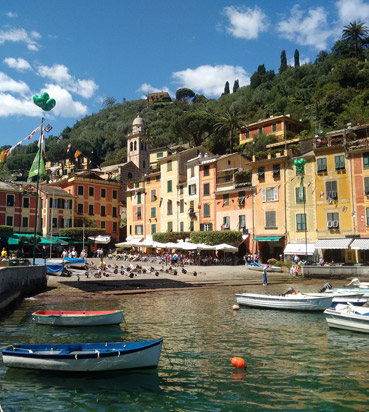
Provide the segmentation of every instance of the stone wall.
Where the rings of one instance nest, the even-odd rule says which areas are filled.
[[[11,267],[0,267],[0,311],[7,308],[13,301],[20,297],[32,295],[44,290],[46,290],[47,285],[46,266],[15,266]]]
[[[319,266],[306,266],[302,268],[302,273],[304,277],[309,278],[334,279],[347,279],[356,277],[363,281],[365,280],[369,280],[369,266],[329,266],[325,267]]]

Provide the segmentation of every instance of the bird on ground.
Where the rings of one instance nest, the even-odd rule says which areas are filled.
[[[150,267],[150,271],[153,272],[155,271],[155,268],[154,267]]]
[[[169,270],[167,269],[166,268],[165,273],[169,273]]]
[[[169,269],[169,271],[172,271],[172,266],[170,266]]]
[[[173,273],[173,275],[177,275],[177,270],[174,270]]]
[[[157,270],[155,273],[156,278],[157,277],[159,276],[159,272]]]
[[[182,269],[182,273],[185,274],[187,273],[187,270],[183,268]]]
[[[195,276],[197,276],[197,272],[196,271],[192,274]]]

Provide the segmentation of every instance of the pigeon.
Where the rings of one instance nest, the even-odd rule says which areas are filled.
[[[157,270],[155,273],[156,278],[157,277],[159,276],[159,272]]]
[[[150,267],[150,271],[153,272],[155,271],[155,268],[154,267]]]
[[[146,269],[145,268],[141,271],[145,274],[146,273]]]
[[[174,270],[173,275],[177,276],[175,275],[177,275],[177,270]]]
[[[197,276],[197,272],[196,271],[192,274],[195,276]]]
[[[187,273],[187,269],[186,271],[183,267],[182,269],[182,273],[185,274]]]
[[[169,270],[167,269],[164,271],[167,273],[169,273]]]

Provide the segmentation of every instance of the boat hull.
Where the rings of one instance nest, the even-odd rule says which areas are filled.
[[[33,321],[38,324],[61,326],[89,326],[112,325],[121,323],[123,316],[123,310],[117,310],[115,311],[38,311],[33,313],[32,316]]]
[[[7,347],[3,351],[3,362],[7,367],[12,368],[32,369],[56,371],[83,372],[96,372],[120,370],[143,369],[152,369],[157,367],[160,358],[162,343],[162,339],[144,342],[125,342],[101,344],[49,345],[15,345]]]
[[[327,309],[324,313],[326,316],[326,322],[330,328],[335,328],[365,333],[369,333],[369,316],[367,315],[356,314],[354,309],[350,308],[347,312],[339,311],[332,309]]]
[[[333,297],[312,297],[299,294],[293,295],[267,295],[243,293],[244,294],[236,294],[237,303],[240,305],[262,308],[271,309],[295,310],[302,311],[323,311],[331,306]]]

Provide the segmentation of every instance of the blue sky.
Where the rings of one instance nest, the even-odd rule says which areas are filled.
[[[53,126],[52,134],[57,135],[67,126],[73,126],[76,121],[101,109],[104,98],[113,97],[119,102],[143,98],[149,92],[165,90],[173,96],[178,88],[187,87],[210,98],[217,98],[222,93],[226,80],[232,85],[237,78],[241,86],[248,85],[250,77],[260,64],[265,64],[267,70],[279,70],[281,50],[286,50],[288,60],[292,65],[295,48],[299,50],[301,63],[314,61],[319,50],[328,50],[341,35],[343,26],[353,21],[369,22],[369,0],[282,0],[225,1],[217,0],[106,0],[68,0],[58,1],[2,0],[0,15],[0,146],[6,144],[15,145],[41,123],[42,110],[32,103],[32,96],[47,91],[56,101],[56,107],[46,115],[46,122]]]

